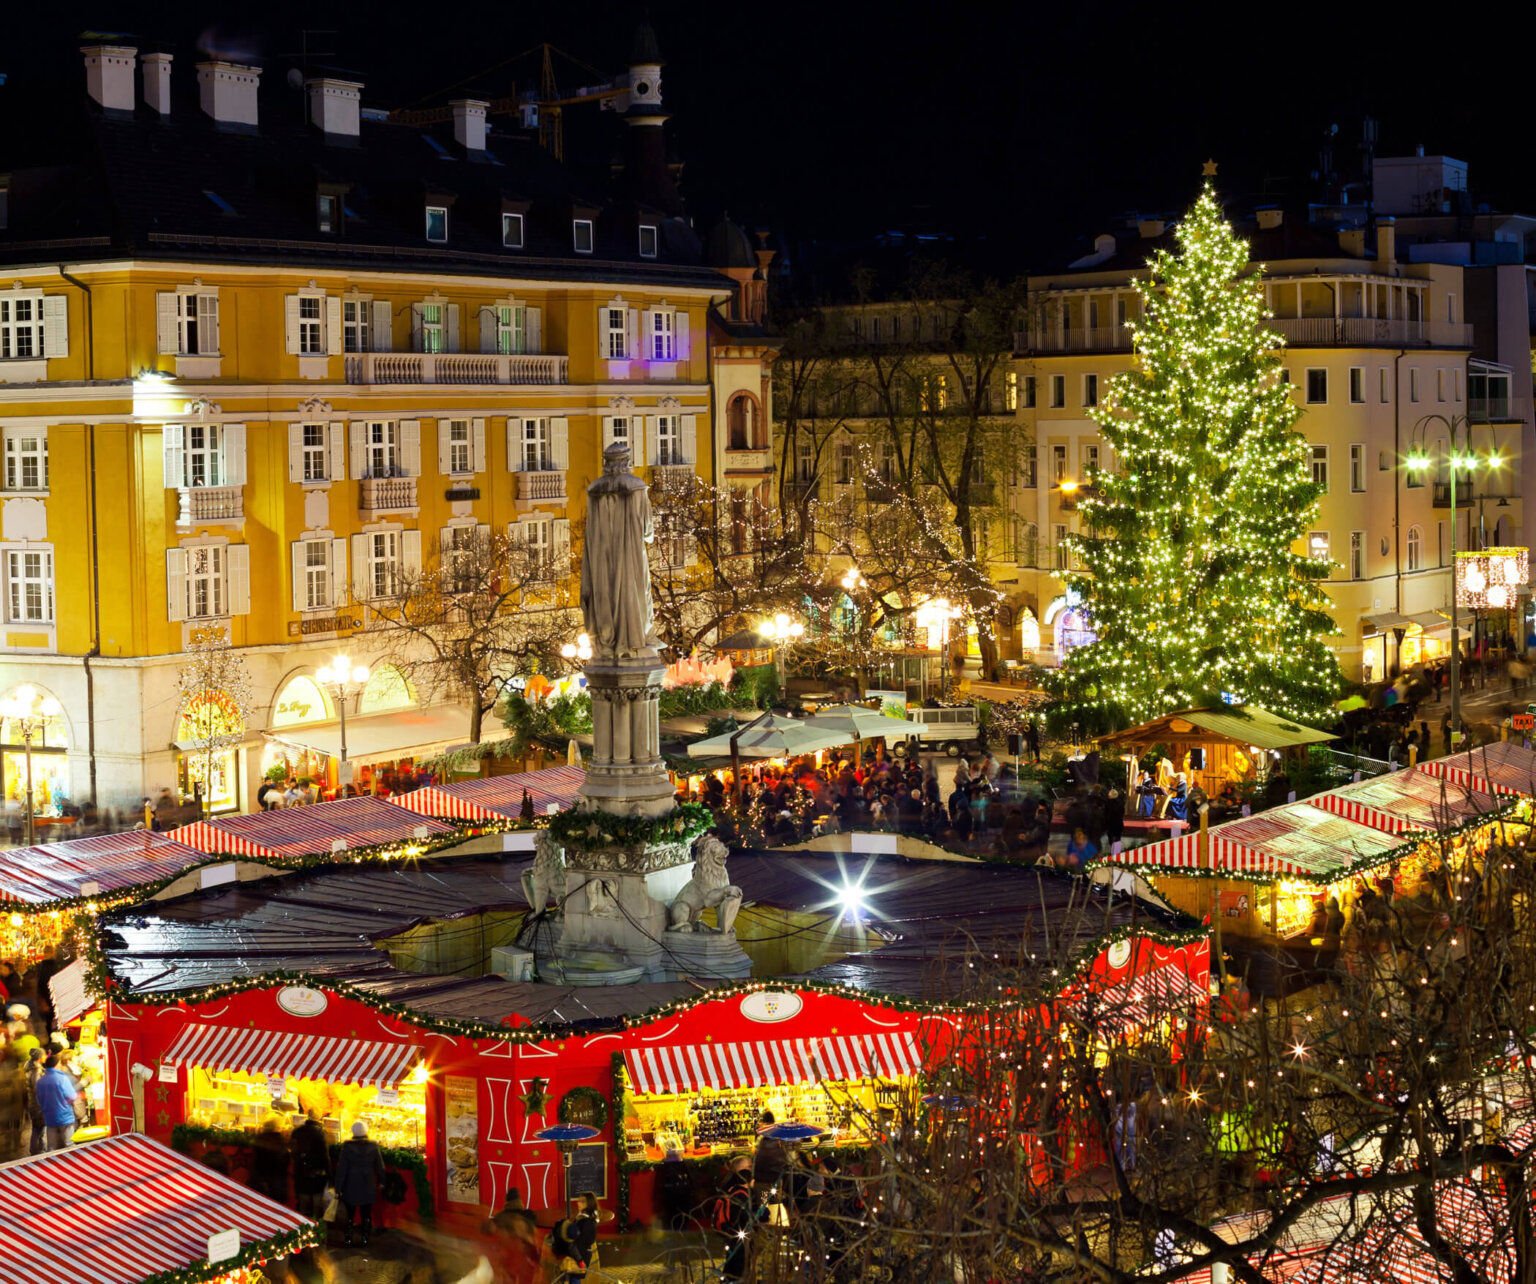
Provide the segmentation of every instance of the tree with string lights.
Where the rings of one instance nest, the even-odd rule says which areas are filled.
[[[1316,517],[1319,489],[1311,479],[1304,441],[1294,428],[1300,412],[1279,373],[1281,340],[1268,327],[1260,277],[1250,269],[1247,247],[1227,222],[1209,181],[1178,230],[1179,250],[1158,252],[1142,285],[1143,317],[1133,325],[1137,366],[1114,379],[1095,418],[1114,453],[1114,466],[1094,473],[1080,508],[1083,529],[1067,538],[1077,568],[1067,582],[1086,604],[1098,640],[1071,653],[1063,679],[1076,715],[1119,724],[1228,699],[1300,718],[1321,717],[1338,690],[1338,669],[1323,639],[1334,631],[1322,583],[1330,563],[1302,545]]]

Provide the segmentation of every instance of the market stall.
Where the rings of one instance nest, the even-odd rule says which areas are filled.
[[[112,903],[123,898],[122,893],[143,894],[208,861],[208,854],[172,837],[143,829],[7,850],[0,864],[0,900],[36,906],[52,906],[68,902]]]
[[[1511,798],[1476,787],[1476,778],[1460,781],[1418,770],[1400,770],[1357,782],[1315,796],[1307,801],[1312,804],[1353,821],[1394,834],[1447,832],[1481,820],[1491,820],[1509,809]]]
[[[151,1138],[131,1133],[4,1164],[0,1172],[0,1284],[35,1284],[39,1280],[88,1280],[93,1284],[136,1284],[173,1279],[180,1283],[243,1284],[252,1269],[321,1241],[320,1226]]]
[[[537,815],[567,809],[573,804],[586,773],[582,767],[558,766],[538,771],[470,779],[429,786],[389,798],[389,802],[419,814],[446,819],[492,821],[517,820],[520,816],[525,791]]]
[[[454,834],[453,826],[399,808],[379,798],[358,797],[310,806],[212,819],[183,826],[172,832],[178,842],[210,854],[226,854],[282,861],[349,849],[440,838]]]
[[[1511,741],[1496,743],[1418,764],[1416,770],[1481,792],[1536,797],[1536,751]]]

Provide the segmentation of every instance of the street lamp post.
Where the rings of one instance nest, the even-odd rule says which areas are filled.
[[[776,672],[781,690],[786,681],[785,649],[787,645],[803,637],[805,630],[804,624],[797,620],[793,620],[786,614],[781,612],[776,614],[772,619],[765,622],[758,631],[775,643]]]
[[[564,644],[561,648],[561,655],[567,662],[580,660],[584,662],[592,658],[593,652],[589,635],[582,631],[573,642]]]
[[[950,662],[948,650],[950,622],[962,614],[961,608],[950,604],[947,599],[935,599],[923,604],[915,614],[915,623],[931,633],[936,627],[939,632],[939,648],[941,657],[940,698],[944,699],[947,689],[947,678]]]
[[[1413,429],[1414,441],[1406,462],[1411,472],[1420,473],[1430,468],[1434,462],[1424,446],[1424,435],[1431,424],[1438,423],[1446,428],[1449,459],[1449,492],[1452,569],[1450,660],[1451,724],[1454,744],[1459,746],[1461,740],[1459,615],[1455,580],[1457,560],[1457,471],[1464,468],[1469,474],[1480,465],[1495,469],[1503,465],[1500,451],[1492,450],[1482,461],[1472,452],[1471,425],[1467,417],[1433,414],[1422,417]],[[1465,434],[1465,453],[1458,453],[1457,438],[1459,430]]]
[[[365,688],[369,678],[369,669],[364,665],[353,666],[349,658],[338,654],[330,664],[319,669],[316,674],[317,681],[328,689],[335,698],[340,712],[340,756],[338,764],[338,788],[351,783],[351,769],[347,754],[346,723],[346,704],[351,697]]]
[[[850,625],[849,632],[851,636],[850,657],[855,667],[856,682],[859,687],[859,695],[863,694],[862,674],[865,668],[858,659],[859,645],[859,606],[854,593],[868,586],[856,565],[851,565],[841,578],[840,584],[850,604]]]
[[[40,697],[31,685],[22,685],[6,700],[0,704],[0,717],[10,720],[20,735],[24,746],[26,779],[25,842],[30,847],[35,841],[35,806],[31,751],[33,740],[42,729],[59,714],[61,706],[53,696]]]

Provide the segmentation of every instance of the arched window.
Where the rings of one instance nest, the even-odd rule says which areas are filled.
[[[416,703],[416,696],[404,674],[393,664],[381,664],[373,670],[360,699],[359,714],[368,714],[409,707]]]
[[[1421,528],[1415,524],[1409,527],[1407,538],[1407,570],[1411,572],[1420,570],[1423,566],[1423,540]]]
[[[728,450],[743,450],[761,448],[761,444],[758,440],[758,420],[755,401],[749,393],[741,392],[732,397],[727,406],[727,428]]]

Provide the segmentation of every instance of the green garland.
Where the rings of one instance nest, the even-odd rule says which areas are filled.
[[[434,1208],[434,1198],[424,1152],[414,1149],[379,1146],[386,1166],[411,1173],[421,1213],[424,1218],[431,1218]],[[171,1142],[172,1148],[187,1154],[195,1141],[208,1145],[229,1145],[253,1149],[253,1136],[245,1131],[184,1122],[173,1127]],[[334,1161],[339,1152],[341,1143],[331,1143],[328,1148]]]
[[[548,826],[551,835],[568,849],[595,850],[615,846],[625,847],[668,844],[687,844],[714,825],[713,814],[702,804],[684,803],[662,816],[629,816],[601,810],[568,810],[549,817]]]
[[[610,1111],[609,1103],[606,1097],[597,1089],[585,1086],[578,1086],[565,1093],[558,1104],[558,1117],[561,1123],[582,1122],[586,1121],[573,1121],[567,1103],[582,1101],[592,1102],[597,1108],[597,1121],[593,1125],[601,1131],[607,1125]]]
[[[140,1284],[196,1284],[217,1279],[233,1271],[249,1267],[258,1267],[277,1257],[296,1253],[305,1248],[322,1244],[325,1237],[324,1224],[317,1224],[245,1245],[235,1257],[216,1263],[201,1262],[185,1268],[169,1270],[145,1277]]]

